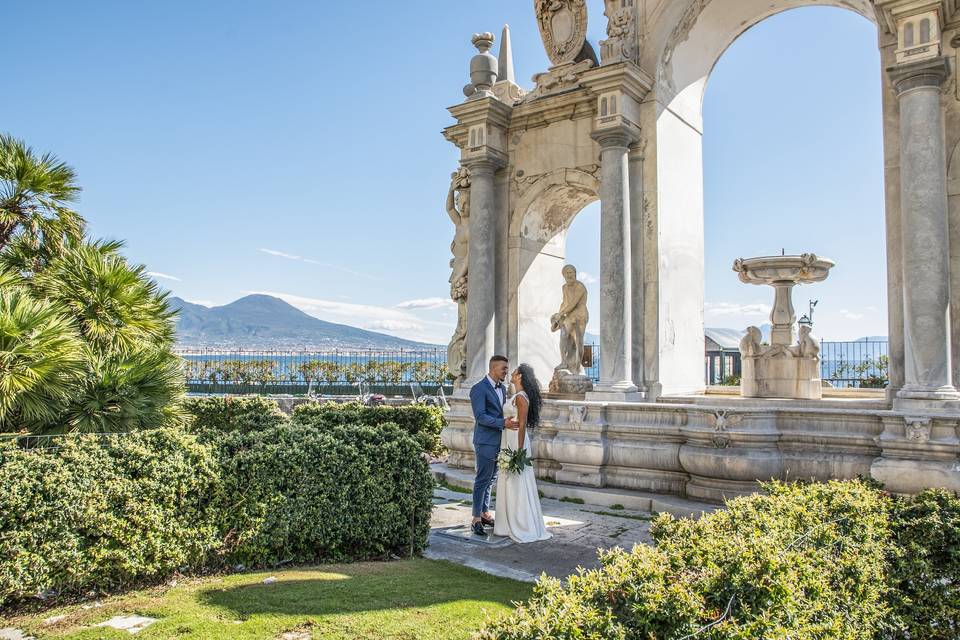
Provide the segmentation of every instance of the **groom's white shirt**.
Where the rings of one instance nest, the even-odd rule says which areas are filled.
[[[489,375],[485,376],[487,380],[491,385],[494,389],[497,394],[500,401],[501,405],[505,404],[505,390],[502,384],[498,390],[497,384]]]

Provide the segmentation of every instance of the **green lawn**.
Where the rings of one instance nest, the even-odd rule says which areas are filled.
[[[467,638],[488,620],[510,611],[512,601],[525,600],[530,594],[532,585],[488,575],[446,562],[417,559],[396,562],[332,565],[181,580],[176,586],[150,589],[102,600],[103,607],[85,609],[79,604],[30,616],[0,619],[0,628],[13,625],[39,638],[131,638],[127,632],[91,626],[117,615],[139,614],[161,619],[134,637],[141,639],[178,638],[274,638],[286,631],[308,631],[313,638],[350,639],[444,639]],[[66,618],[52,625],[44,625],[43,619],[66,614]],[[273,575],[278,579],[274,584],[263,584],[264,579]]]

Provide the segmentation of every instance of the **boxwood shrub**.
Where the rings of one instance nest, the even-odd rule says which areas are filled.
[[[223,489],[220,494],[220,530],[225,533],[224,555],[229,561],[253,565],[382,557],[388,553],[403,554],[422,551],[428,534],[434,481],[418,444],[395,425],[330,427],[323,429],[301,424],[282,424],[263,431],[235,432],[219,443]]]
[[[173,573],[238,563],[251,566],[293,562],[365,559],[422,551],[428,535],[434,483],[420,444],[395,425],[317,427],[291,423],[269,405],[240,404],[243,410],[224,417],[215,403],[204,401],[198,436],[173,428],[112,435],[103,440],[90,436],[60,438],[56,449],[20,449],[11,442],[0,445],[0,609],[40,595],[46,599],[96,590],[110,592],[163,578]]]
[[[219,543],[210,505],[218,483],[218,471],[210,450],[180,430],[169,428],[112,436],[101,442],[94,436],[63,438],[58,449],[23,450],[8,442],[0,446],[0,605],[39,595],[76,594],[92,589],[111,591],[153,578],[202,565]]]
[[[604,638],[662,640],[690,637],[718,639],[866,640],[872,638],[889,620],[886,554],[890,540],[888,521],[889,500],[878,490],[859,482],[832,482],[824,484],[768,485],[766,494],[731,500],[726,509],[696,520],[676,520],[667,515],[659,516],[652,530],[657,547],[636,547],[631,551],[615,550],[601,554],[602,567],[570,577],[566,587],[551,578],[542,579],[529,602],[481,634],[481,638],[506,640]]]
[[[299,424],[310,425],[321,428],[350,424],[377,426],[388,424],[395,424],[418,441],[423,451],[433,454],[442,452],[440,433],[445,425],[443,410],[438,407],[423,405],[383,406],[368,406],[358,403],[339,404],[335,403],[309,403],[296,406],[293,411],[293,421]]]
[[[256,396],[232,397],[217,397],[187,398],[185,405],[186,412],[191,416],[191,429],[205,441],[230,432],[239,431],[245,432],[270,428],[286,422],[288,418],[279,408],[276,401]]]
[[[900,638],[932,640],[954,640],[960,637],[960,497],[942,490],[929,490],[911,498],[896,499],[893,507],[892,530],[894,544],[890,548],[890,572],[892,587],[889,593],[890,606],[895,616],[892,630],[883,637],[891,639]]]

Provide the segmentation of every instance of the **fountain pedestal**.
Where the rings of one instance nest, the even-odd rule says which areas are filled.
[[[771,256],[736,260],[733,267],[743,283],[774,286],[775,299],[770,319],[772,325],[770,345],[761,344],[760,329],[750,326],[740,344],[741,362],[741,397],[816,399],[822,398],[822,385],[820,375],[820,346],[808,327],[802,327],[798,342],[794,345],[794,326],[796,319],[792,301],[792,288],[797,284],[805,284],[824,280],[835,263],[831,260],[811,254],[797,256]]]

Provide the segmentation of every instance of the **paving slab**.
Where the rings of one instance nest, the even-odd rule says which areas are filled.
[[[629,549],[636,544],[650,544],[649,526],[653,516],[650,512],[631,509],[604,510],[600,507],[545,498],[541,500],[545,523],[552,536],[550,540],[524,544],[519,544],[505,538],[493,536],[487,541],[469,531],[472,505],[464,502],[464,494],[439,488],[435,493],[435,501],[429,545],[424,554],[428,558],[448,560],[495,575],[534,583],[543,573],[562,579],[576,572],[578,567],[591,568],[598,565],[597,550],[618,547]]]
[[[116,616],[108,620],[95,625],[97,627],[109,627],[120,630],[126,630],[131,634],[135,634],[145,629],[158,620],[156,619],[143,616],[133,615],[128,615],[126,616]]]

